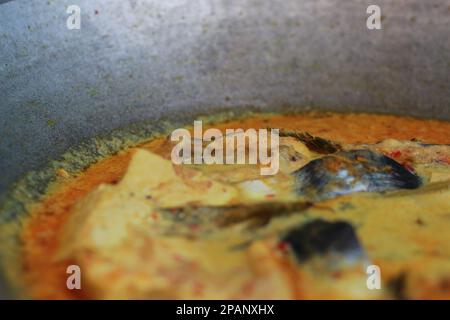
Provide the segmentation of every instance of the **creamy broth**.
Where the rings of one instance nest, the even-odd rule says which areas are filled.
[[[431,153],[422,157],[398,149],[407,145],[396,142],[414,140],[436,144],[450,144],[450,123],[445,122],[383,115],[359,114],[312,113],[291,115],[256,115],[240,120],[214,124],[214,128],[275,128],[303,132],[341,143],[356,145],[374,144],[389,139],[375,148],[424,178],[424,186],[414,190],[395,190],[386,194],[372,193],[354,193],[315,203],[300,213],[274,218],[254,227],[243,221],[220,227],[206,223],[169,225],[177,237],[166,237],[168,223],[160,212],[148,212],[136,218],[140,226],[123,234],[123,241],[118,241],[120,231],[111,231],[110,247],[99,245],[98,251],[93,243],[78,244],[77,232],[89,232],[94,229],[77,229],[80,225],[101,222],[93,218],[87,223],[70,222],[74,215],[87,216],[92,207],[86,204],[91,198],[97,208],[98,199],[92,194],[131,190],[123,199],[132,203],[138,179],[131,175],[133,158],[136,168],[150,164],[163,168],[169,161],[172,144],[163,136],[99,161],[80,174],[72,176],[61,170],[58,181],[53,184],[42,201],[32,206],[22,235],[23,243],[24,279],[31,297],[51,299],[104,298],[272,298],[300,299],[321,298],[450,298],[450,188],[450,158],[448,153]],[[183,180],[173,180],[173,190],[169,185],[167,194],[153,194],[145,201],[135,203],[136,207],[145,206],[147,201],[157,201],[160,207],[178,207],[184,202],[197,201],[202,205],[246,204],[251,205],[266,201],[288,203],[295,200],[290,173],[318,155],[314,154],[304,162],[283,164],[279,174],[263,181],[273,191],[254,195],[245,183],[257,179],[257,172],[250,166],[192,166],[174,171]],[[318,258],[299,264],[288,246],[279,237],[293,226],[304,224],[315,219],[330,221],[346,221],[354,226],[359,240],[371,262],[382,267],[384,289],[380,292],[364,290],[366,276],[359,265],[336,269],[326,267]],[[83,271],[83,290],[66,290],[66,267],[71,264],[80,264]],[[141,148],[163,158],[156,158],[143,153],[140,165],[135,154],[142,154]],[[151,265],[152,273],[146,275],[142,261]],[[172,278],[156,267],[161,262],[161,267],[177,276]],[[107,218],[112,227],[126,223]],[[127,173],[131,186],[125,186],[122,179]],[[210,192],[211,203],[204,203],[206,192]],[[173,261],[167,261],[166,253],[172,253]],[[410,163],[413,156],[422,161]],[[70,241],[77,243],[73,249]],[[178,282],[176,286],[166,281]],[[182,272],[183,268],[191,273]]]

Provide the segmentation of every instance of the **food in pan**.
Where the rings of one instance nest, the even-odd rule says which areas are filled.
[[[22,254],[23,282],[28,295],[35,298],[150,299],[172,298],[182,299],[389,299],[450,298],[450,123],[394,116],[365,114],[308,113],[287,115],[255,114],[239,120],[214,123],[214,128],[279,128],[279,171],[276,175],[261,176],[258,164],[212,165],[174,165],[170,157],[174,144],[166,134],[123,150],[99,161],[82,172],[69,173],[62,169],[57,172],[59,177],[39,202],[31,206],[22,234],[23,250]],[[80,266],[82,290],[69,290],[66,285],[68,265]],[[372,266],[379,268],[380,288],[369,288]]]

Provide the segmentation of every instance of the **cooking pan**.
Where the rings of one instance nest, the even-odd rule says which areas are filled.
[[[72,148],[93,137],[106,134],[117,128],[133,128],[132,124],[145,123],[149,132],[166,118],[180,124],[190,121],[200,114],[229,110],[230,114],[238,114],[250,108],[267,111],[300,111],[310,109],[388,113],[450,120],[450,8],[447,0],[376,0],[382,15],[381,30],[369,30],[366,24],[368,7],[374,1],[356,0],[130,0],[126,1],[110,0],[54,0],[44,1],[16,0],[0,2],[0,198],[4,210],[10,193],[18,186],[14,183],[28,178],[27,172],[38,170]],[[67,20],[72,13],[66,9],[72,4],[80,8],[80,29],[68,29]],[[20,209],[1,212],[0,225],[21,220]],[[0,295],[3,299],[17,297],[7,290],[6,280],[1,276]],[[3,266],[10,253],[0,252]],[[7,235],[17,240],[17,234]]]

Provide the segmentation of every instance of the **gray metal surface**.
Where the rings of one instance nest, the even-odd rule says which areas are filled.
[[[110,0],[44,1],[16,0],[0,4],[0,195],[23,173],[36,168],[87,137],[143,119],[160,119],[165,116],[178,117],[225,107],[242,108],[253,106],[266,110],[288,107],[318,107],[327,109],[368,111],[450,119],[450,4],[448,0],[345,0],[173,0],[155,1],[132,0],[126,1]],[[379,4],[383,15],[383,30],[371,31],[366,28],[367,8],[368,4]],[[81,30],[66,29],[66,7],[72,3],[81,7]]]

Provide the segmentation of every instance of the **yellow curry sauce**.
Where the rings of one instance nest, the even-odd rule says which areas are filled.
[[[373,262],[381,267],[383,274],[383,285],[402,286],[407,298],[450,298],[450,200],[450,190],[444,188],[442,192],[409,193],[382,197],[363,194],[353,194],[326,201],[323,207],[318,206],[308,211],[308,215],[331,220],[346,220],[358,226],[358,236]],[[29,290],[29,296],[42,299],[113,298],[146,298],[139,295],[108,295],[101,291],[95,281],[83,281],[83,291],[66,289],[67,265],[79,263],[75,257],[60,257],[64,227],[69,219],[76,203],[101,184],[116,184],[121,181],[137,148],[131,148],[97,162],[85,171],[75,176],[69,176],[63,169],[58,173],[60,177],[50,188],[44,199],[30,208],[31,214],[22,235],[24,247],[23,256],[24,281]],[[310,113],[291,115],[259,115],[240,120],[215,124],[214,128],[276,128],[306,132],[323,138],[348,144],[375,143],[385,139],[412,140],[438,144],[450,144],[450,123],[438,121],[383,115],[359,114]],[[361,293],[359,287],[353,291],[347,287],[352,280],[340,271],[318,273],[309,271],[317,265],[311,264],[299,271],[296,265],[277,252],[278,246],[269,241],[248,249],[254,261],[266,261],[256,273],[279,271],[282,279],[274,278],[267,281],[290,283],[280,291],[279,298],[393,298],[392,293]],[[169,159],[171,146],[165,136],[137,146]],[[197,281],[188,298],[209,298],[207,285]],[[292,223],[298,223],[302,218],[289,217],[272,223],[270,227],[279,230]],[[242,296],[231,296],[231,298],[253,297],[252,281],[243,281],[241,288]],[[445,168],[432,173],[440,182],[450,180],[450,168],[446,172]],[[107,275],[110,282],[118,282],[123,273],[112,269]],[[389,155],[401,162],[405,161],[400,153],[395,150]],[[162,292],[159,296],[154,293],[149,298],[179,297]],[[211,172],[211,177],[217,178],[227,173]],[[326,284],[333,281],[338,284],[331,291]],[[450,163],[450,158],[443,157],[440,161],[445,165]],[[404,275],[410,276],[408,281],[402,281]],[[238,262],[247,261],[240,255]],[[202,168],[207,175],[209,168]],[[120,289],[126,292],[127,286]]]

